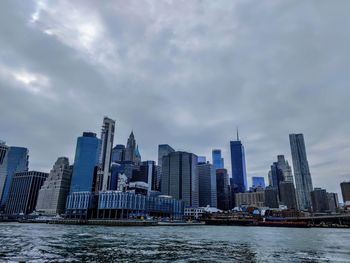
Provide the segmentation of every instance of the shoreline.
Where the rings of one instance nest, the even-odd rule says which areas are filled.
[[[141,226],[148,227],[164,226],[168,227],[179,226],[187,226],[185,227],[194,226],[230,226],[253,227],[257,227],[280,228],[317,228],[350,229],[350,226],[342,225],[308,225],[307,227],[303,226],[292,225],[259,225],[249,224],[245,225],[239,224],[207,224],[204,222],[196,222],[192,223],[186,222],[161,222],[157,221],[137,220],[80,220],[64,219],[66,220],[47,220],[43,221],[31,220],[26,220],[22,221],[18,220],[7,220],[5,221],[1,220],[0,223],[11,223],[34,224],[44,224],[67,225],[85,225],[104,226],[127,227],[131,227],[135,226],[137,227]]]

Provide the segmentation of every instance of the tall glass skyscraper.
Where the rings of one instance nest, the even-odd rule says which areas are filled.
[[[244,147],[237,135],[237,141],[230,141],[231,158],[232,180],[233,184],[235,185],[230,185],[232,186],[235,193],[244,192],[247,190],[247,182],[246,167],[245,156]]]
[[[72,179],[71,182],[70,193],[83,191],[87,191],[91,192],[94,188],[94,181],[97,167],[99,162],[99,158],[100,140],[97,138],[95,133],[88,132],[84,132],[82,136],[77,139],[77,143],[74,162]]]
[[[291,134],[289,135],[293,164],[296,187],[297,198],[299,209],[311,209],[311,197],[310,192],[313,190],[312,181],[307,158],[305,144],[303,134]]]
[[[213,150],[212,151],[212,159],[213,165],[216,171],[218,169],[223,169],[224,167],[224,159],[222,158],[222,154],[220,149],[215,149]]]
[[[211,207],[217,207],[217,196],[216,175],[216,171],[213,165],[209,163],[199,163],[197,166],[198,177],[199,183],[199,206],[201,207],[205,207],[208,205]]]
[[[198,207],[199,203],[199,185],[197,169],[197,157],[195,154],[181,151],[177,151],[168,154],[168,155],[163,157],[162,162],[161,190],[163,194],[168,195],[180,200],[184,201],[186,206]]]
[[[3,163],[6,167],[6,176],[5,180],[3,184],[2,196],[1,197],[1,208],[3,209],[7,202],[9,197],[10,188],[12,183],[13,177],[15,173],[28,171],[28,149],[23,147],[11,147],[13,146],[9,147],[7,153],[4,158]]]

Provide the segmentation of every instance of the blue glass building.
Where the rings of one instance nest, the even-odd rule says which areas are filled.
[[[91,192],[94,187],[94,182],[96,170],[99,161],[100,145],[100,140],[97,138],[95,133],[88,132],[84,132],[82,136],[77,139],[77,143],[74,162],[72,179],[71,184],[70,193],[75,192],[86,191]]]
[[[240,140],[230,142],[231,158],[232,179],[233,185],[230,186],[233,187],[233,191],[236,193],[246,192],[247,188],[247,182],[246,169],[245,156],[244,147]]]
[[[218,169],[223,169],[224,167],[224,159],[222,158],[222,154],[220,149],[215,149],[213,150],[212,151],[212,159],[213,165],[216,171]]]
[[[125,157],[125,146],[121,144],[118,144],[113,148],[112,153],[112,162],[120,162],[124,161]]]
[[[5,155],[4,165],[6,165],[6,178],[5,180],[1,198],[1,208],[3,209],[7,202],[8,201],[10,189],[14,175],[15,173],[28,171],[28,149],[23,147],[9,147],[8,151],[6,157]]]
[[[264,188],[265,188],[265,178],[263,177],[252,177],[252,187],[255,188],[259,187]]]

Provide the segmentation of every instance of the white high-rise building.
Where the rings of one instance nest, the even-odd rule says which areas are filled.
[[[45,181],[39,192],[36,206],[36,210],[46,214],[52,214],[50,215],[60,214],[64,213],[67,196],[69,192],[72,174],[72,170],[69,164],[69,159],[66,157],[59,157],[52,168],[48,177]]]
[[[99,190],[100,190],[104,191],[109,190],[111,169],[110,171],[111,165],[111,159],[113,143],[114,138],[115,126],[115,121],[107,117],[104,117],[101,135],[101,147],[100,164],[99,171],[98,176],[99,174],[99,180],[103,181],[99,183]]]
[[[294,173],[296,188],[297,198],[299,209],[311,209],[311,197],[310,192],[313,191],[312,181],[307,158],[305,144],[303,134],[290,134],[289,136],[292,156]]]

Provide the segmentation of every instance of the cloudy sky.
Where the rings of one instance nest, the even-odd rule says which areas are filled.
[[[158,143],[168,143],[177,149],[185,150],[209,157],[212,148],[222,148],[229,169],[229,141],[235,138],[235,128],[239,126],[240,136],[245,146],[248,172],[249,176],[265,176],[277,154],[285,154],[291,163],[288,133],[304,132],[313,185],[340,193],[339,182],[350,179],[350,102],[349,48],[350,44],[350,1],[290,1],[286,0],[198,1],[145,1],[89,1],[1,0],[0,8],[0,138],[10,145],[25,146],[30,149],[30,169],[49,170],[58,156],[68,156],[73,162],[76,139],[85,130],[99,133],[103,116],[107,115],[117,121],[116,143],[125,143],[131,130],[135,133],[143,159],[156,159]]]

